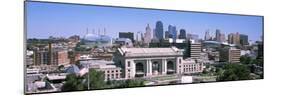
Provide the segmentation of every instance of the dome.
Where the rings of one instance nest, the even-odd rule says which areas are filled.
[[[90,34],[86,34],[84,37],[84,40],[93,41],[95,41],[98,37],[98,36],[91,33],[88,33]]]
[[[91,34],[92,33],[88,34],[85,35],[83,40],[82,40],[86,45],[91,46],[104,46],[111,45],[112,41],[112,38],[106,35],[99,35]]]
[[[99,37],[95,40],[101,42],[102,43],[106,43],[111,42],[111,37],[104,35],[99,35],[101,36],[97,36]]]

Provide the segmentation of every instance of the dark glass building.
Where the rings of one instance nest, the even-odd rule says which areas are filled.
[[[184,29],[180,29],[179,39],[186,39],[186,30]]]
[[[248,35],[240,34],[240,44],[243,45],[248,45],[249,44],[248,41]]]
[[[119,38],[129,38],[133,43],[134,41],[134,33],[132,32],[119,32]]]
[[[156,23],[155,34],[155,38],[156,36],[158,40],[162,40],[164,38],[164,34],[163,23],[161,21],[157,21]]]

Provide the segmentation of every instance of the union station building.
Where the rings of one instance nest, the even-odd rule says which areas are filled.
[[[183,60],[183,53],[179,49],[175,47],[170,47],[172,48],[119,48],[115,54],[114,55],[113,61],[122,68],[122,77],[126,79],[130,79],[140,77],[149,77],[165,75],[174,74],[180,74],[184,73]]]

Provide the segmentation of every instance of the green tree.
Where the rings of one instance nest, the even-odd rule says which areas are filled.
[[[64,91],[71,91],[80,90],[84,90],[85,86],[82,81],[84,79],[80,77],[79,77],[74,74],[70,74],[66,76],[66,81],[64,85],[62,86],[61,90]]]
[[[120,81],[118,86],[116,87],[124,87],[122,88],[135,87],[144,86],[144,81],[143,80],[139,80],[129,79],[130,80]]]
[[[144,81],[138,80],[129,80],[127,81],[126,82],[127,86],[130,87],[144,86]]]
[[[251,79],[250,75],[250,71],[249,69],[246,65],[240,64],[228,64],[223,67],[223,72],[218,75],[217,80],[220,81],[226,81],[241,80],[246,80]]]
[[[245,64],[252,64],[254,62],[252,61],[256,61],[255,60],[248,56],[244,56],[246,55],[240,57],[240,63]]]
[[[90,77],[89,76],[90,82],[90,88],[93,89],[99,89],[107,87],[106,86],[106,84],[104,80],[105,80],[104,77],[104,73],[100,71],[96,71],[95,69],[90,69],[89,73]]]

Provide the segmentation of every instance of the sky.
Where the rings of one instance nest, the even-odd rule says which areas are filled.
[[[168,31],[168,25],[175,25],[178,31],[181,29],[185,29],[187,33],[198,34],[200,38],[204,38],[204,35],[207,30],[210,30],[211,37],[215,35],[215,30],[218,29],[227,36],[230,33],[234,33],[239,32],[240,34],[244,34],[248,35],[249,39],[255,41],[260,40],[263,33],[263,18],[260,16],[249,16],[207,13],[189,12],[176,11],[158,10],[127,8],[114,7],[96,6],[81,5],[67,4],[51,3],[35,2],[26,2],[26,16],[27,38],[48,38],[49,36],[60,37],[68,37],[74,35],[78,35],[82,38],[87,32],[87,28],[91,33],[94,29],[96,34],[98,30],[103,31],[104,27],[106,30],[106,35],[111,36],[109,37],[117,38],[119,32],[133,32],[135,33],[140,32],[145,33],[145,28],[148,23],[153,30],[157,21],[163,21],[164,31]]]

